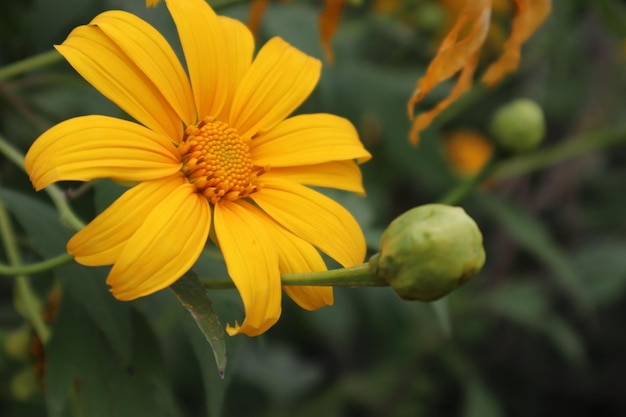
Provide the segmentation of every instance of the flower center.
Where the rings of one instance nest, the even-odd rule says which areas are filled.
[[[182,171],[190,183],[194,185],[199,193],[206,197],[213,205],[222,199],[232,201],[246,197],[258,190],[257,177],[266,171],[253,165],[248,142],[240,137],[237,131],[221,121],[213,121],[206,117],[198,124],[187,127],[183,140],[178,149],[183,163]]]

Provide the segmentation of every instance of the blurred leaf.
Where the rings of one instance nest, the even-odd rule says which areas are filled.
[[[598,0],[592,3],[599,10],[603,20],[607,27],[617,36],[623,39],[626,35],[626,5],[622,2],[611,0]]]
[[[46,348],[46,401],[50,417],[65,415],[64,410],[69,407],[75,412],[92,417],[133,417],[146,415],[155,416],[177,416],[172,394],[165,376],[161,371],[163,360],[159,353],[156,338],[136,312],[130,318],[136,332],[133,336],[133,351],[130,361],[120,360],[82,306],[70,294],[64,294],[61,301],[60,309],[54,324],[51,341]]]
[[[509,281],[498,286],[484,295],[478,303],[503,316],[517,323],[533,328],[540,328],[550,313],[549,300],[546,293],[542,291],[540,287],[531,281],[519,282]]]
[[[579,273],[567,255],[553,240],[545,226],[538,220],[530,216],[518,208],[496,197],[483,193],[478,196],[478,200],[482,208],[496,219],[518,244],[545,264],[550,270],[554,277],[569,294],[581,310],[588,311],[591,306],[591,301],[581,284]]]
[[[547,294],[532,281],[525,282],[508,282],[487,293],[476,302],[480,305],[502,317],[532,330],[541,332],[566,359],[575,364],[581,364],[585,359],[585,351],[581,339],[566,321],[558,317],[558,313],[553,310]]]
[[[213,351],[219,375],[223,378],[226,365],[226,349],[224,339],[224,330],[214,309],[212,301],[208,294],[208,290],[203,287],[197,275],[193,272],[188,272],[173,284],[170,287],[182,304],[189,312],[205,336]]]
[[[62,267],[55,271],[56,275],[62,280],[65,290],[69,291],[83,306],[94,321],[102,330],[109,343],[122,358],[128,358],[130,354],[130,334],[129,305],[116,300],[110,294],[105,284],[107,268],[85,267],[74,263]],[[73,233],[60,224],[58,215],[52,206],[45,204],[34,198],[9,190],[0,187],[0,197],[22,226],[28,235],[35,249],[43,258],[56,256],[66,251],[65,245]]]
[[[128,189],[109,179],[102,179],[94,183],[94,202],[97,213],[100,213],[107,208]]]
[[[465,397],[463,413],[463,417],[499,417],[505,415],[499,403],[497,396],[484,385],[484,383],[477,378],[476,378],[465,381],[464,385],[465,389]]]
[[[471,358],[467,357],[464,352],[452,347],[448,347],[443,353],[443,357],[449,368],[456,376],[458,381],[464,389],[465,393],[465,398],[462,417],[498,417],[504,415],[499,399],[489,388],[485,383],[478,370],[474,364]]]
[[[590,241],[579,250],[574,256],[574,258],[582,279],[582,284],[585,288],[587,292],[597,305],[606,305],[615,303],[622,299],[626,292],[626,258],[624,255],[626,252],[626,242],[614,239],[612,240]]]
[[[572,363],[580,365],[586,360],[586,354],[584,346],[580,336],[575,331],[565,320],[556,316],[545,323],[545,333],[550,339],[555,347]]]

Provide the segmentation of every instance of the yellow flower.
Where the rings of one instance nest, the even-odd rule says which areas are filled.
[[[306,186],[330,187],[363,193],[360,171],[356,163],[370,158],[349,121],[326,113],[288,117],[309,95],[319,79],[322,64],[276,37],[268,41],[252,61],[254,43],[250,31],[238,21],[216,15],[204,0],[178,0],[166,2],[177,28],[186,61],[188,76],[169,44],[153,27],[132,14],[120,11],[103,12],[88,25],[76,28],[56,50],[91,84],[140,123],[96,115],[73,118],[51,128],[36,140],[26,156],[26,168],[36,190],[60,180],[88,181],[104,177],[137,183],[68,242],[68,251],[84,265],[113,265],[107,280],[116,299],[130,300],[156,292],[172,284],[196,262],[209,236],[216,241],[223,254],[229,274],[242,297],[246,316],[241,325],[227,326],[229,334],[259,335],[277,322],[281,311],[280,273],[326,270],[318,249],[348,267],[364,261],[365,240],[355,219],[341,205]],[[332,288],[286,287],[285,292],[306,310],[332,303]]]
[[[413,94],[408,103],[409,116],[413,118],[414,106],[418,103],[438,85],[458,73],[458,79],[450,94],[432,109],[419,115],[414,119],[410,134],[411,143],[417,144],[419,140],[419,133],[429,125],[433,119],[472,87],[474,73],[478,63],[479,54],[487,35],[490,25],[492,9],[500,3],[493,0],[472,0],[466,2],[455,25],[445,38],[423,77],[418,80]],[[513,20],[510,35],[504,44],[501,56],[487,68],[481,80],[488,86],[493,86],[505,76],[516,69],[520,60],[522,44],[534,33],[551,12],[551,0],[515,0],[516,14]]]

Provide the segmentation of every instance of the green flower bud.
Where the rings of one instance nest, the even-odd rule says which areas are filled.
[[[515,153],[527,151],[534,149],[540,144],[545,135],[545,120],[542,108],[534,101],[527,99],[518,99],[504,106],[497,110],[491,121],[490,131],[494,139],[504,150]]]
[[[12,397],[20,401],[26,401],[37,393],[40,389],[37,375],[34,368],[29,366],[23,368],[11,378],[9,387]]]
[[[31,329],[27,326],[23,326],[7,334],[4,340],[4,346],[7,356],[13,359],[24,361],[27,359],[30,354],[30,345],[32,336]]]
[[[382,235],[380,252],[370,259],[370,267],[376,275],[386,280],[399,296],[404,299],[426,301],[433,301],[446,295],[474,276],[483,267],[485,260],[485,254],[482,244],[482,235],[476,223],[465,212],[462,208],[438,204],[430,204],[414,208],[401,215],[392,222]]]

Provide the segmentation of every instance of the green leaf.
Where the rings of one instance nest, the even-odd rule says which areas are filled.
[[[569,323],[559,317],[554,310],[546,293],[535,283],[528,281],[526,282],[509,282],[501,285],[485,295],[478,303],[496,314],[518,324],[542,333],[563,356],[573,364],[581,364],[585,359],[585,351],[582,341]]]
[[[128,359],[130,352],[130,334],[129,305],[115,300],[110,294],[105,283],[107,268],[86,267],[76,264],[69,264],[54,271],[63,283],[64,289],[73,295],[83,306],[91,317],[102,330],[110,344],[121,357]],[[0,198],[22,226],[28,235],[36,252],[44,258],[56,256],[66,251],[65,245],[73,233],[60,223],[58,214],[52,206],[45,204],[34,198],[9,190],[0,188]]]
[[[488,389],[480,379],[477,377],[475,378],[469,379],[464,383],[465,391],[465,401],[463,413],[463,417],[499,417],[504,415],[502,408],[495,393]]]
[[[614,238],[610,239],[603,238],[586,241],[584,246],[577,251],[574,258],[583,280],[582,284],[590,296],[597,305],[608,305],[620,302],[626,290],[626,256],[626,242]]]
[[[67,408],[71,408],[74,415],[83,415],[93,417],[133,417],[142,415],[159,416],[175,416],[179,415],[174,404],[174,397],[166,377],[162,372],[163,360],[159,352],[157,340],[147,325],[136,312],[129,319],[136,331],[132,340],[134,348],[130,360],[123,360],[116,354],[83,307],[70,294],[65,294],[62,299],[59,311],[54,324],[51,341],[46,347],[46,402],[49,416],[54,417],[66,415]]]
[[[539,220],[532,217],[518,208],[495,197],[487,194],[481,194],[477,200],[485,211],[493,216],[511,236],[519,245],[546,265],[561,285],[583,311],[588,311],[591,306],[591,301],[584,288],[581,284],[581,280],[577,270],[566,254],[554,241],[546,228]]]
[[[192,272],[188,272],[170,287],[182,304],[189,312],[213,349],[214,356],[220,377],[223,378],[226,364],[226,349],[224,339],[224,330],[215,311],[211,300],[206,289],[202,285],[196,274]]]

